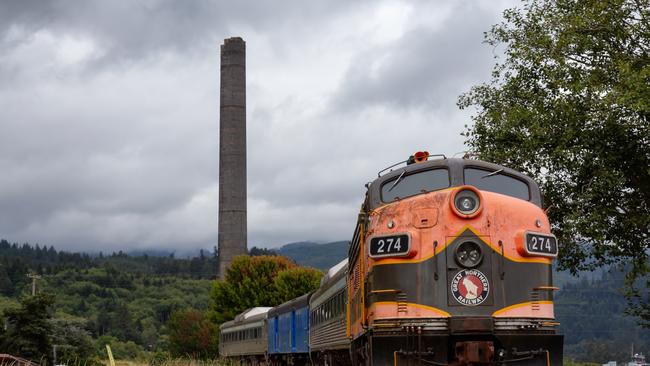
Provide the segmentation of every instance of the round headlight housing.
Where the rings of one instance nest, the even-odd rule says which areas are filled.
[[[454,206],[458,213],[463,215],[470,216],[478,212],[481,204],[480,199],[478,193],[473,190],[469,189],[463,189],[454,194]]]
[[[458,264],[463,267],[468,268],[473,268],[479,265],[483,258],[483,253],[481,249],[480,245],[472,241],[465,241],[459,245],[456,249],[455,254],[455,259]]]

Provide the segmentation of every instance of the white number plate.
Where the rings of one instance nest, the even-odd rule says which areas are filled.
[[[526,250],[529,254],[534,255],[546,256],[553,257],[557,256],[558,250],[557,239],[551,235],[531,233],[526,233]]]
[[[371,257],[375,258],[380,257],[396,257],[408,255],[410,248],[409,236],[405,233],[400,235],[396,235],[371,238],[369,252]]]

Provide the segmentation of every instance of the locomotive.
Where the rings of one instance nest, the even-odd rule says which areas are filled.
[[[221,325],[220,355],[248,361],[252,364],[279,365],[307,364],[326,365],[562,365],[563,336],[556,331],[553,302],[552,263],[558,252],[558,245],[545,212],[539,187],[530,177],[511,169],[483,161],[432,156],[425,152],[418,152],[404,161],[380,171],[377,178],[368,185],[346,259],[328,271],[317,290],[272,309],[257,310],[251,318],[261,330],[250,333],[259,336],[264,349],[236,354],[232,351],[246,341],[244,337],[224,341],[224,335],[235,329],[248,329],[245,313],[233,321]]]

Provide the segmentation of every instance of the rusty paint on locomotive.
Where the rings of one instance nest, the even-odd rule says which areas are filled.
[[[370,211],[366,242],[372,237],[408,232],[411,238],[410,256],[406,258],[371,258],[366,251],[364,255],[366,276],[370,276],[367,317],[367,321],[372,324],[376,319],[399,318],[427,318],[450,317],[457,313],[501,317],[522,317],[554,319],[551,290],[535,290],[541,288],[551,288],[551,259],[543,257],[528,257],[522,256],[515,243],[525,230],[550,234],[550,227],[547,217],[541,208],[530,202],[490,192],[481,192],[483,210],[475,217],[467,219],[459,217],[452,209],[450,202],[453,192],[465,188],[461,186],[411,197]],[[447,290],[449,264],[444,257],[450,246],[460,238],[477,237],[490,258],[489,278],[495,289],[493,304],[487,308],[471,309],[454,308],[455,304],[448,302]],[[498,242],[503,243],[503,271],[508,278],[508,290],[497,287],[507,279],[500,280],[500,275],[493,273],[502,254]],[[357,336],[363,331],[360,320],[358,326],[352,326],[353,336]],[[401,292],[405,295],[403,308],[399,309],[400,301],[394,298]],[[438,281],[433,280],[434,261],[438,268]],[[434,252],[434,242],[440,243]],[[535,226],[538,219],[542,227]],[[395,223],[389,228],[388,222]]]
[[[520,250],[526,231],[550,235],[549,221],[539,202],[528,201],[486,191],[479,191],[482,210],[472,217],[462,217],[452,207],[454,193],[468,187],[461,184],[454,187],[452,181],[452,187],[381,204],[368,210],[363,249],[355,263],[350,263],[351,273],[348,283],[349,293],[349,327],[351,340],[361,336],[373,325],[381,326],[391,319],[405,320],[446,319],[457,317],[526,318],[545,320],[550,324],[554,317],[552,293],[552,258],[527,256]],[[484,254],[483,262],[477,268],[484,272],[492,288],[484,302],[476,306],[465,306],[455,301],[450,294],[450,280],[460,269],[453,261],[453,249],[467,238],[480,244]],[[371,238],[407,232],[410,237],[410,250],[406,256],[395,258],[372,258],[367,251]]]

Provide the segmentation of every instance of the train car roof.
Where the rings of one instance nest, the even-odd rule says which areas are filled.
[[[266,318],[268,313],[272,308],[270,307],[256,307],[247,310],[237,315],[233,320],[224,323],[219,327],[222,329],[236,325],[255,321]]]
[[[348,258],[345,258],[340,262],[335,265],[329,269],[327,273],[322,277],[321,282],[321,286],[328,281],[333,278],[338,274],[343,272],[344,273],[347,268],[348,262]]]
[[[268,313],[268,317],[273,317],[278,315],[284,313],[290,312],[297,309],[306,307],[308,306],[310,297],[313,292],[311,292],[296,298],[288,301],[278,306],[271,309]]]
[[[540,207],[542,206],[542,198],[537,184],[533,179],[522,173],[500,165],[479,160],[455,158],[433,158],[420,163],[416,163],[395,168],[385,169],[380,172],[378,177],[368,185],[368,200],[369,208],[373,209],[385,204],[381,199],[380,189],[384,182],[390,181],[398,177],[403,174],[410,174],[437,168],[447,168],[450,173],[450,185],[451,187],[464,185],[464,168],[473,168],[482,169],[513,177],[527,184],[529,188],[530,198],[528,201]]]

